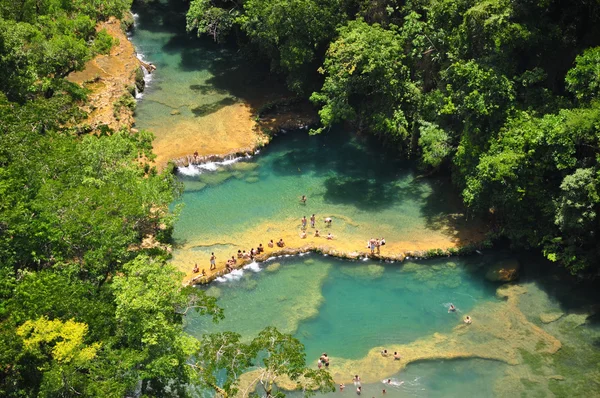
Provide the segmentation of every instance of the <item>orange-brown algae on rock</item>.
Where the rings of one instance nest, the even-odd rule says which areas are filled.
[[[140,67],[133,44],[129,41],[121,26],[121,21],[113,17],[107,21],[101,22],[96,26],[97,31],[105,29],[109,35],[118,40],[118,44],[113,46],[108,55],[100,54],[87,62],[83,70],[71,73],[66,79],[91,90],[87,103],[81,108],[89,115],[83,123],[89,125],[93,131],[101,126],[107,126],[112,129],[117,130],[122,127],[130,127],[134,124],[133,115],[133,110],[127,106],[115,106],[123,96],[130,96],[134,101],[131,91],[135,86],[136,73]]]

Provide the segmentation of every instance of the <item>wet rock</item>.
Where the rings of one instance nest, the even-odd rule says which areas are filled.
[[[282,265],[278,262],[275,262],[270,264],[266,267],[266,271],[269,272],[274,272],[278,270],[281,266]]]
[[[513,281],[517,279],[519,275],[520,263],[515,259],[508,259],[506,260],[499,261],[491,266],[486,273],[485,278],[490,281],[495,282],[509,282]]]
[[[170,113],[170,115],[179,115],[181,114],[180,110],[176,109],[173,109]]]
[[[565,377],[560,375],[550,375],[552,376],[548,376],[548,379],[552,380],[561,381],[565,380]]]
[[[539,315],[540,320],[545,324],[548,324],[553,322],[561,318],[564,314],[563,312],[553,312],[549,313],[543,313]]]

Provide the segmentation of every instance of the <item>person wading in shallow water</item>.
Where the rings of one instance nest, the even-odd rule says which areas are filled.
[[[307,199],[306,195],[302,195],[300,201],[302,202],[300,203],[306,204]]]

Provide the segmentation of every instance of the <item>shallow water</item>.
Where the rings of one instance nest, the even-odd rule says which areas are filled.
[[[377,396],[384,396],[389,398],[406,397],[427,397],[431,398],[440,397],[489,397],[494,396],[494,387],[498,378],[502,376],[503,372],[507,366],[501,362],[477,359],[464,360],[428,361],[411,364],[403,371],[377,383],[367,384],[362,384],[362,396],[366,397]],[[319,397],[356,397],[356,386],[349,382],[341,392],[338,385],[336,392],[332,393],[319,395]],[[299,393],[286,393],[289,398],[301,397]],[[386,394],[382,395],[385,388]]]

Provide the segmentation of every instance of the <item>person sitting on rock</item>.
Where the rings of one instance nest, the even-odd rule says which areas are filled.
[[[280,247],[284,247],[285,245],[285,244],[282,238],[279,238],[281,239],[277,242],[277,246]]]
[[[472,321],[471,317],[467,315],[466,317],[465,315],[464,322],[466,324],[471,324],[472,322]]]

